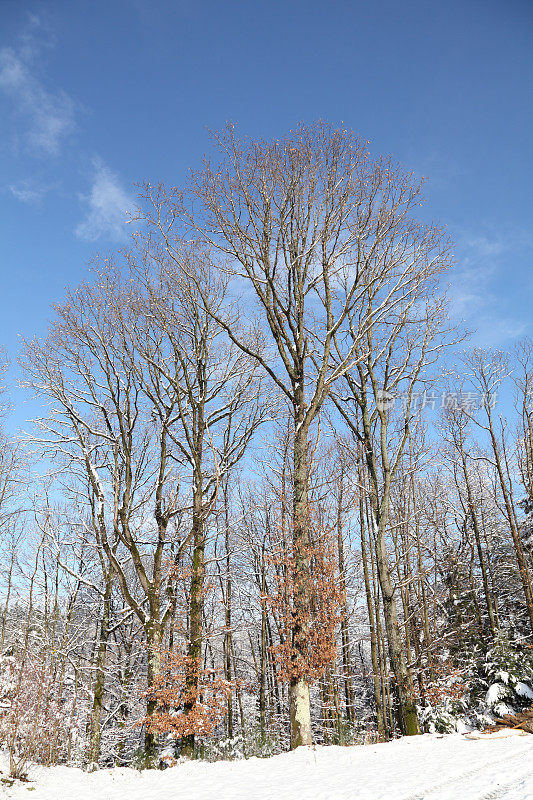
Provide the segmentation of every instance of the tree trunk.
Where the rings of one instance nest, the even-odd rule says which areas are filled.
[[[361,547],[367,609],[369,620],[370,636],[371,658],[373,678],[374,698],[375,699],[378,734],[381,739],[387,739],[383,716],[381,676],[379,666],[377,636],[373,600],[368,567],[368,561],[366,549],[366,540],[364,522],[363,499],[362,494],[359,501],[360,511],[360,525]]]
[[[225,678],[230,683],[232,679],[231,659],[232,639],[232,594],[230,529],[228,495],[228,483],[226,479],[224,487],[225,531],[226,571],[225,614],[224,660]],[[233,738],[233,700],[231,692],[227,699],[227,733],[229,739]]]
[[[149,690],[153,687],[161,672],[161,662],[162,628],[160,622],[152,619],[147,625],[146,628],[148,651],[147,672],[147,686]],[[145,741],[144,746],[146,763],[150,766],[154,766],[157,749],[157,735],[147,728],[145,731]],[[151,698],[147,703],[147,717],[153,716],[157,708],[158,702]]]
[[[391,480],[392,476],[387,447],[387,426],[386,413],[382,409],[379,413],[379,446],[382,474],[382,484],[381,493],[369,414],[367,407],[364,403],[361,407],[363,425],[365,458],[370,482],[370,504],[377,572],[382,596],[383,610],[389,653],[390,663],[395,679],[395,691],[397,698],[397,718],[400,730],[405,735],[415,735],[420,733],[415,703],[411,687],[411,681],[405,656],[398,618],[396,601],[391,569],[389,564],[385,534],[389,519]]]
[[[89,764],[97,764],[99,759],[101,734],[101,719],[105,687],[105,667],[109,634],[110,606],[112,587],[112,575],[109,571],[106,577],[105,589],[103,599],[102,618],[100,624],[100,634],[96,660],[92,710],[91,711],[89,731],[89,744],[87,758]]]
[[[264,545],[261,563],[261,627],[260,650],[259,689],[259,708],[260,730],[261,737],[263,741],[266,733],[266,682],[267,660],[267,621],[266,598],[266,588],[264,554]]]
[[[533,630],[533,590],[531,585],[531,581],[517,525],[515,512],[508,488],[505,479],[500,456],[500,452],[494,432],[492,420],[489,409],[488,415],[489,425],[489,429],[497,473],[499,478],[501,488],[511,533],[526,604],[526,608],[531,629]]]
[[[342,593],[341,634],[342,660],[344,676],[344,682],[346,713],[346,717],[349,724],[353,726],[354,720],[354,696],[351,675],[351,651],[348,624],[348,608],[346,592],[346,581],[344,561],[343,516],[343,477],[341,474],[340,481],[337,514],[337,535],[338,557],[339,577]]]
[[[295,417],[293,494],[293,548],[295,560],[295,573],[294,577],[295,593],[294,599],[296,622],[293,632],[293,645],[297,651],[306,640],[310,608],[308,586],[310,563],[308,551],[310,543],[309,538],[308,477],[308,452],[307,431],[303,427],[303,398],[297,406]],[[289,687],[290,703],[291,749],[304,745],[312,745],[309,680],[307,675],[298,675],[291,678]]]
[[[203,496],[201,479],[198,473],[195,477],[195,491],[193,501],[193,547],[191,584],[189,606],[189,643],[187,657],[186,692],[186,700],[184,704],[184,713],[189,714],[192,710],[197,699],[202,651],[203,629],[203,612],[205,568],[204,559],[205,544],[202,500]],[[195,734],[191,732],[182,737],[181,748],[181,754],[188,758],[192,758],[194,753]]]
[[[397,718],[401,732],[405,735],[416,735],[420,733],[415,703],[410,688],[410,684],[398,619],[394,592],[384,539],[384,533],[376,523],[376,539],[375,543],[377,568],[381,589],[385,624],[391,664],[395,679],[395,686],[398,702],[398,711]]]

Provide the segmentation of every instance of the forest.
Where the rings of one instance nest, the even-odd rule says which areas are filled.
[[[71,287],[52,309],[48,335],[23,342],[17,374],[39,415],[17,436],[7,433],[11,385],[4,379],[4,425],[0,443],[0,738],[9,755],[11,776],[23,776],[30,761],[47,765],[160,767],[187,758],[214,760],[274,755],[303,745],[377,743],[404,736],[482,728],[498,715],[524,710],[533,698],[533,342],[521,338],[508,352],[477,348],[467,327],[451,315],[447,291],[454,278],[454,246],[444,227],[424,218],[423,181],[388,157],[374,154],[352,131],[317,121],[272,140],[242,139],[231,124],[212,137],[212,150],[183,186],[142,183],[126,246],[94,258],[83,285]]]

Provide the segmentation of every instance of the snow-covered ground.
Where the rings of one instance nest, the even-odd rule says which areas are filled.
[[[102,770],[91,774],[69,767],[35,768],[30,771],[32,782],[1,789],[0,797],[39,800],[210,800],[355,800],[533,800],[533,735],[483,740],[469,740],[459,735],[444,736],[426,735],[373,746],[300,748],[296,751],[266,759],[214,763],[190,762],[162,771],[139,772],[129,769]]]

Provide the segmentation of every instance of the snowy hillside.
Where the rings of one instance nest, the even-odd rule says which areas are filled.
[[[34,800],[172,800],[180,798],[194,798],[198,800],[359,800],[502,800],[528,800],[533,797],[533,737],[528,735],[486,740],[469,740],[457,735],[444,736],[426,735],[365,747],[328,747],[304,748],[268,759],[213,763],[189,762],[164,771],[137,772],[131,769],[104,770],[90,774],[69,767],[35,768],[30,774],[32,781],[3,789],[2,797],[19,799],[30,797]]]

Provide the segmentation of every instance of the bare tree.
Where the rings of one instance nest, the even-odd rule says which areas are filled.
[[[64,470],[75,476],[88,504],[90,524],[84,535],[92,535],[105,573],[104,616],[114,580],[118,585],[129,607],[143,625],[148,645],[147,678],[150,687],[159,674],[163,636],[175,610],[177,567],[192,542],[192,570],[189,617],[188,687],[191,709],[196,697],[202,646],[206,521],[214,506],[221,479],[242,457],[255,429],[270,410],[269,401],[256,378],[254,363],[228,340],[224,330],[197,302],[195,281],[191,281],[186,271],[167,270],[165,264],[138,279],[134,273],[124,281],[108,260],[97,273],[96,285],[80,287],[57,312],[59,317],[47,342],[31,342],[27,347],[26,363],[32,386],[56,403],[49,418],[39,422],[44,434],[40,442],[51,453],[62,458]],[[204,286],[222,314],[224,287],[209,280],[208,272],[203,273]],[[137,270],[146,253],[138,250],[126,253],[132,267]],[[147,729],[146,748],[148,757],[154,756],[155,735]],[[186,268],[202,267],[190,251]],[[184,753],[192,751],[194,736],[183,742]],[[106,641],[99,641],[103,657]],[[104,619],[101,636],[108,625]]]
[[[169,524],[180,511],[179,478],[168,454],[168,428],[156,425],[138,379],[139,366],[133,359],[136,353],[127,342],[128,333],[138,321],[114,270],[108,269],[93,286],[84,286],[69,295],[66,303],[56,308],[57,317],[47,340],[27,343],[25,362],[29,383],[40,394],[51,401],[50,415],[38,422],[41,432],[39,443],[76,485],[80,500],[84,497],[88,522],[85,532],[107,564],[106,573],[116,579],[126,602],[142,624],[148,643],[147,667],[149,684],[160,667],[158,652],[164,630],[171,616],[175,597],[166,581],[163,559],[168,543]],[[148,736],[147,749],[153,749],[153,743]]]
[[[466,525],[471,528],[474,538],[477,555],[481,572],[489,625],[492,635],[496,634],[497,627],[493,604],[485,553],[484,552],[479,514],[479,499],[474,482],[472,478],[475,473],[472,462],[480,455],[469,453],[468,443],[470,422],[468,415],[459,407],[446,409],[445,417],[446,427],[443,432],[443,438],[450,448],[450,460],[460,502],[464,508]]]
[[[361,444],[368,474],[374,543],[390,658],[398,701],[398,721],[402,732],[411,735],[419,732],[412,682],[402,640],[396,600],[397,590],[394,580],[387,540],[389,530],[391,491],[409,440],[411,424],[421,399],[416,392],[418,386],[426,389],[429,368],[437,360],[446,340],[444,299],[433,296],[436,280],[446,265],[445,244],[439,230],[414,228],[407,222],[407,230],[396,229],[392,237],[392,272],[400,271],[401,279],[381,286],[378,282],[369,285],[365,301],[369,309],[382,302],[381,295],[384,290],[389,298],[387,314],[367,328],[363,341],[356,333],[360,328],[359,316],[369,312],[356,309],[350,316],[349,334],[357,353],[356,366],[344,372],[345,395],[340,389],[335,398],[336,407],[357,442]],[[340,363],[344,349],[341,344],[336,346]],[[427,391],[423,396],[429,404],[435,404],[434,392],[427,401]]]
[[[205,557],[209,517],[213,514],[218,494],[229,473],[241,460],[256,429],[272,413],[271,399],[258,377],[257,364],[228,338],[223,325],[203,308],[202,298],[209,298],[209,305],[222,321],[226,314],[226,282],[214,273],[203,253],[190,246],[181,246],[179,258],[168,264],[168,258],[151,236],[136,239],[145,260],[160,264],[158,271],[143,271],[135,261],[135,254],[128,254],[133,267],[140,271],[146,290],[146,299],[142,311],[144,324],[136,326],[133,336],[135,348],[144,363],[139,378],[157,416],[165,425],[175,449],[173,458],[190,471],[192,494],[190,507],[192,558],[190,593],[185,714],[191,714],[197,702],[203,640]],[[191,733],[182,737],[182,754],[192,757],[195,735]]]
[[[231,320],[219,320],[232,340],[257,362],[291,404],[293,418],[293,502],[292,523],[295,548],[299,553],[294,579],[298,590],[296,616],[307,617],[309,598],[305,581],[309,568],[309,474],[308,443],[310,430],[337,378],[351,368],[363,349],[363,334],[396,300],[397,287],[409,284],[410,266],[401,267],[407,248],[418,263],[417,250],[427,251],[431,243],[439,251],[439,233],[427,234],[410,219],[420,197],[420,184],[385,158],[370,159],[365,144],[346,131],[319,123],[300,127],[283,138],[272,142],[238,140],[231,125],[215,139],[222,160],[216,167],[206,160],[203,170],[192,175],[190,206],[183,205],[180,192],[146,188],[154,210],[140,215],[163,235],[169,257],[179,259],[179,244],[185,234],[181,223],[186,220],[197,236],[214,250],[220,268],[233,278],[234,288],[246,287],[245,314],[255,322],[268,344],[267,355],[242,340]],[[292,747],[312,743],[308,675],[302,674],[290,681]],[[378,305],[367,307],[367,289],[376,284],[383,288]],[[346,345],[341,359],[331,358],[335,340]],[[305,641],[305,630],[296,630],[294,642]],[[346,340],[345,330],[351,326],[352,340]],[[202,298],[209,310],[209,297]]]
[[[481,414],[469,412],[468,416],[479,429],[484,431],[488,437],[491,452],[485,459],[493,465],[503,500],[506,517],[513,543],[530,625],[533,631],[533,590],[529,571],[521,539],[513,493],[513,484],[509,460],[509,448],[505,440],[506,422],[502,416],[497,414],[495,408],[498,393],[505,379],[510,373],[509,357],[501,352],[489,352],[476,348],[465,356],[464,363],[467,370],[467,377],[482,400]]]

